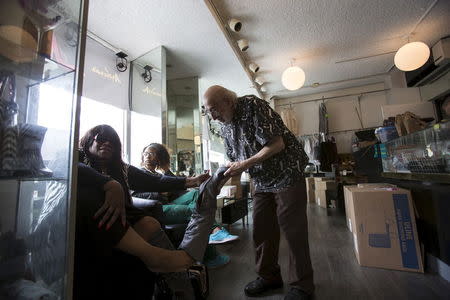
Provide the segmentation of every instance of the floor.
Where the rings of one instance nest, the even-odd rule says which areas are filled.
[[[315,299],[397,299],[450,299],[450,284],[439,276],[434,274],[421,274],[372,268],[360,267],[357,262],[353,251],[351,234],[346,228],[344,216],[311,204],[308,208],[310,248],[316,286]],[[244,296],[243,290],[246,283],[256,278],[254,271],[254,255],[251,238],[252,230],[252,220],[250,216],[249,228],[243,227],[241,220],[230,227],[231,233],[240,235],[240,240],[233,243],[218,246],[218,250],[231,256],[231,262],[224,267],[210,271],[210,294],[209,299],[215,300],[226,299],[257,299]],[[287,278],[287,270],[288,262],[286,241],[282,238],[280,248],[280,262],[283,278]],[[285,287],[258,299],[282,299],[289,288]]]

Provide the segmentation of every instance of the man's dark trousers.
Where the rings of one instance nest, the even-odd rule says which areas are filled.
[[[278,192],[260,192],[256,191],[253,195],[253,239],[256,252],[256,270],[259,276],[269,281],[279,281],[281,278],[280,267],[278,263],[278,258],[280,235],[280,227],[285,235],[288,244],[289,252],[289,275],[288,282],[290,286],[299,288],[308,294],[312,294],[314,290],[313,273],[310,257],[308,239],[308,229],[306,209],[306,187],[304,178],[301,178],[297,183]]]

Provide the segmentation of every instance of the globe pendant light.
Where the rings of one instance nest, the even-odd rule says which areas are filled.
[[[282,83],[285,88],[292,91],[300,88],[304,85],[305,81],[305,72],[299,67],[295,66],[291,66],[284,71],[282,75]]]
[[[400,70],[405,71],[412,71],[417,69],[424,65],[427,61],[430,55],[430,49],[425,43],[421,42],[412,42],[406,44],[399,49],[396,53],[394,57],[394,63],[396,67]]]

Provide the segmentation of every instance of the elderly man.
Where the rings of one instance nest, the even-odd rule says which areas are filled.
[[[252,95],[248,96],[237,97],[235,93],[220,86],[211,86],[204,95],[204,103],[205,111],[214,119],[222,123],[222,135],[224,139],[227,155],[231,162],[226,175],[237,175],[248,169],[255,185],[253,216],[253,238],[256,251],[256,270],[259,277],[245,286],[245,293],[249,296],[258,296],[269,290],[280,288],[283,284],[278,260],[280,229],[285,233],[289,249],[289,284],[291,288],[284,299],[309,299],[314,290],[313,275],[309,251],[306,206],[306,197],[304,176],[302,171],[308,159],[301,146],[292,133],[287,129],[279,115],[264,101]]]

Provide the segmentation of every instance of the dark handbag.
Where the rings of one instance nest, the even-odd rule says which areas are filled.
[[[188,277],[191,283],[194,292],[194,296],[196,300],[206,300],[209,294],[209,279],[207,269],[205,265],[201,264],[192,266],[188,270]],[[170,300],[183,299],[181,296],[181,298],[175,293],[171,289],[163,276],[157,276],[156,283],[156,287],[154,295],[154,300]]]
[[[195,295],[195,299],[200,300],[206,300],[209,294],[209,277],[208,273],[207,268],[205,265],[201,264],[199,265],[195,265],[189,268],[188,270],[188,274],[192,284],[194,291]]]

